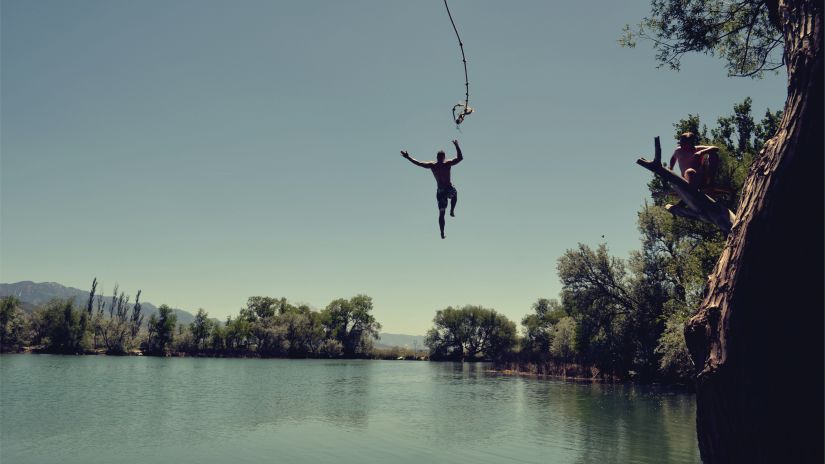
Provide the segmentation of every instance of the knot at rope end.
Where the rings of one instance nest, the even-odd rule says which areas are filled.
[[[465,103],[459,103],[454,106],[452,110],[453,118],[456,124],[456,125],[460,125],[463,121],[465,117],[473,113],[474,109],[470,107]],[[461,112],[457,115],[455,110],[462,108]]]

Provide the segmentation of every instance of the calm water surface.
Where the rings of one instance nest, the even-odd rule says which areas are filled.
[[[586,384],[493,375],[485,372],[486,365],[418,362],[160,358],[138,357],[4,355],[0,357],[0,463],[5,464],[28,463],[338,463],[628,463],[699,463],[695,429],[694,396],[667,390],[621,385]]]

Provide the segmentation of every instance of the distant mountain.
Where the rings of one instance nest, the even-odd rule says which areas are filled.
[[[37,307],[43,305],[56,298],[74,298],[76,304],[84,308],[88,300],[88,290],[83,290],[66,286],[53,282],[36,283],[31,281],[23,281],[15,283],[0,283],[0,297],[15,296],[21,300],[21,306],[24,311],[31,312]],[[194,319],[194,315],[186,311],[173,308],[173,312],[177,315],[178,323],[183,324],[190,324]],[[158,314],[157,307],[151,303],[141,301],[142,312],[146,314],[146,321],[151,314]],[[111,296],[103,296],[107,304],[107,308],[111,301]],[[134,304],[134,295],[131,295],[130,305]]]
[[[380,333],[380,340],[374,343],[378,347],[382,347],[386,348],[393,347],[399,347],[413,349],[417,346],[418,350],[426,349],[424,342],[425,337],[421,336],[401,334],[384,333]]]

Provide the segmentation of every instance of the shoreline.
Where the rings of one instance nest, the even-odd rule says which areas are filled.
[[[147,353],[141,350],[132,350],[122,353],[108,353],[104,350],[100,349],[74,353],[51,352],[39,347],[22,347],[16,351],[0,351],[0,355],[43,355],[66,356],[100,356],[123,357],[146,357],[169,358],[204,358],[227,359],[308,359],[331,360],[388,360],[395,361],[431,361],[427,356],[420,356],[394,357],[390,356],[384,357],[379,355],[356,357],[331,357],[309,356],[262,356],[256,353],[221,354],[200,352],[195,353],[179,352],[171,352],[164,354],[157,354]]]
[[[424,361],[436,363],[486,363],[496,365],[491,361],[478,360],[472,361],[447,361],[431,360],[425,357],[412,358],[352,357],[295,357],[246,355],[230,356],[211,355],[200,353],[195,354],[178,352],[165,355],[146,354],[138,350],[134,350],[121,354],[109,354],[102,350],[90,351],[83,353],[56,353],[38,350],[31,347],[27,347],[18,351],[6,351],[0,352],[0,357],[7,355],[42,355],[67,356],[139,357],[170,358],[192,358],[233,359],[290,360],[311,360],[328,361],[332,360],[347,361]],[[656,382],[643,382],[631,379],[623,379],[613,376],[590,376],[558,374],[543,372],[539,372],[535,369],[531,370],[492,367],[484,370],[484,373],[497,376],[529,378],[539,380],[556,380],[574,383],[589,383],[635,385],[643,385],[682,389],[693,392],[693,388],[689,385],[678,383]],[[582,366],[575,365],[579,370]],[[530,365],[536,367],[535,363]]]
[[[547,374],[524,371],[509,369],[490,369],[485,372],[504,376],[521,377],[533,378],[541,380],[548,379],[570,381],[578,383],[607,383],[622,384],[627,383],[632,384],[636,384],[636,382],[624,380],[593,377],[571,376],[556,374]]]

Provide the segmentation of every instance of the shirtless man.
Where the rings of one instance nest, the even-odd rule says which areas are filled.
[[[437,185],[437,192],[436,196],[439,210],[439,224],[441,232],[441,239],[445,238],[444,230],[445,222],[445,212],[449,198],[451,205],[450,216],[455,217],[454,211],[457,200],[457,192],[450,180],[450,171],[452,166],[459,163],[463,160],[463,156],[457,140],[452,141],[456,149],[457,157],[450,160],[445,161],[445,151],[438,151],[436,162],[431,161],[423,162],[416,160],[409,155],[407,151],[400,151],[401,155],[417,166],[430,169],[436,179]]]
[[[709,187],[713,182],[714,176],[719,163],[718,152],[718,148],[714,146],[699,146],[695,145],[696,136],[691,132],[685,132],[679,136],[679,146],[674,152],[670,160],[669,169],[672,170],[677,160],[683,177],[692,186],[699,188]]]

